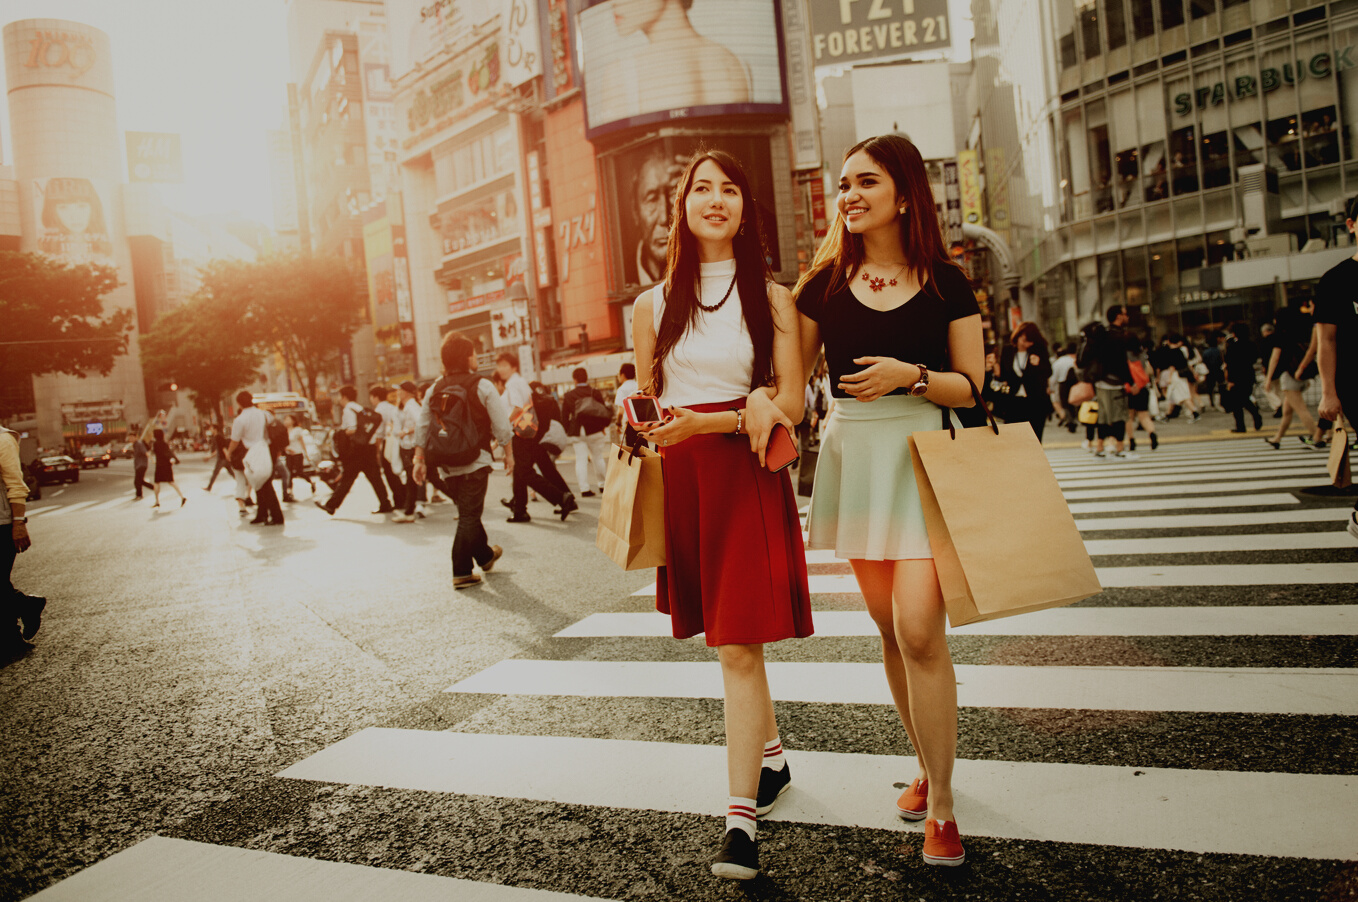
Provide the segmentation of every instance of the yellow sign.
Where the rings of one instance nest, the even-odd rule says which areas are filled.
[[[979,170],[979,153],[974,150],[963,150],[958,153],[958,175],[961,198],[963,222],[980,226],[984,219]]]

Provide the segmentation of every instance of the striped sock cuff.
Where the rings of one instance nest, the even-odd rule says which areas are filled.
[[[728,808],[726,819],[726,830],[741,829],[745,831],[752,840],[756,836],[756,800],[751,798],[729,797]]]
[[[764,754],[765,759],[782,755],[783,749],[780,740],[776,739],[766,744]]]

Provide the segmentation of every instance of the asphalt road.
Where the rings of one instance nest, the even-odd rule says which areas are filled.
[[[34,650],[0,668],[0,741],[7,778],[0,785],[0,898],[83,899],[734,899],[1147,899],[1358,900],[1358,547],[1341,530],[1350,499],[1307,495],[1292,485],[1325,482],[1323,455],[1238,441],[1163,445],[1135,461],[1096,461],[1076,448],[1049,451],[1107,591],[1072,608],[957,630],[950,638],[962,696],[957,792],[969,863],[958,869],[927,868],[918,857],[922,833],[891,815],[897,785],[911,778],[910,747],[884,695],[878,652],[841,561],[811,556],[817,637],[770,646],[771,682],[795,783],[760,833],[764,873],[743,888],[711,877],[706,865],[720,837],[726,784],[715,656],[699,640],[673,641],[653,609],[652,572],[621,573],[594,548],[597,497],[563,523],[539,501],[531,525],[504,524],[507,479],[493,478],[485,523],[506,557],[481,587],[454,593],[450,576],[451,504],[413,525],[386,523],[362,483],[333,520],[315,508],[302,487],[283,530],[247,526],[222,484],[205,493],[206,467],[192,460],[178,469],[189,503],[131,501],[130,464],[121,461],[33,504],[34,549],[17,562],[15,584],[50,601]]]

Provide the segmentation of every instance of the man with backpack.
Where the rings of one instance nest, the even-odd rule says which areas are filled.
[[[374,514],[386,514],[394,510],[382,481],[381,471],[378,466],[376,440],[383,424],[382,415],[359,404],[357,389],[351,385],[345,385],[339,391],[345,402],[340,428],[335,435],[336,450],[339,454],[342,471],[340,479],[330,499],[324,503],[317,501],[316,505],[328,514],[333,515],[346,497],[360,473],[366,477],[378,499],[379,507]]]
[[[477,361],[475,343],[455,330],[444,335],[440,351],[444,374],[428,391],[417,418],[413,463],[414,482],[422,485],[427,478],[452,499],[458,510],[458,521],[451,552],[454,590],[478,585],[483,577],[473,571],[477,565],[483,574],[490,572],[504,551],[499,545],[491,546],[481,520],[492,466],[491,437],[508,449],[512,434],[507,407],[492,383],[475,372]],[[512,451],[507,451],[506,466],[512,465]]]
[[[1129,409],[1126,386],[1133,383],[1128,364],[1128,339],[1124,329],[1128,321],[1125,306],[1113,305],[1106,311],[1107,327],[1096,321],[1083,328],[1076,355],[1076,363],[1081,380],[1094,384],[1098,410],[1097,429],[1098,443],[1095,447],[1095,457],[1105,457],[1107,439],[1113,439],[1113,456],[1121,458],[1129,455],[1123,451]]]
[[[243,481],[248,492],[249,485],[244,476],[245,469],[244,458],[248,452],[262,443],[269,443],[268,427],[272,420],[271,414],[254,405],[252,393],[243,390],[237,394],[236,400],[241,410],[233,422],[228,457],[233,460],[240,459],[238,483]],[[269,477],[258,488],[255,493],[258,504],[256,517],[249,522],[254,525],[283,525],[284,521],[281,505],[272,485],[272,481]],[[239,458],[235,457],[238,448],[244,452]]]
[[[608,447],[607,429],[612,420],[612,414],[599,391],[589,386],[587,370],[581,366],[573,371],[574,386],[562,399],[563,423],[566,433],[573,438],[576,474],[581,497],[592,497],[596,494],[589,480],[590,465],[592,461],[597,489],[602,495],[606,473],[606,455]]]

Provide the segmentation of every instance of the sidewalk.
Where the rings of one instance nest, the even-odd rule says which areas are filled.
[[[1247,432],[1242,434],[1230,432],[1234,427],[1234,420],[1231,414],[1209,408],[1197,422],[1189,422],[1185,416],[1155,424],[1160,445],[1204,441],[1239,440],[1263,446],[1263,437],[1271,436],[1276,429],[1278,421],[1272,418],[1272,411],[1263,411],[1263,428],[1256,432],[1247,418]],[[1073,434],[1061,428],[1053,421],[1048,423],[1044,433],[1043,447],[1049,449],[1080,448],[1084,437],[1084,427],[1080,427]],[[1295,437],[1307,434],[1294,420],[1286,438],[1285,448],[1290,444],[1302,447]],[[1139,451],[1150,451],[1149,440],[1145,432],[1135,432]]]

